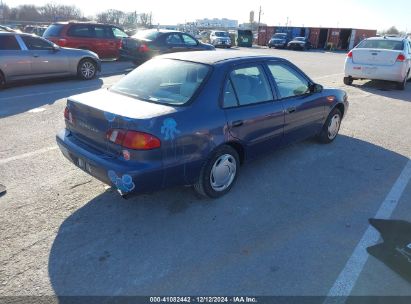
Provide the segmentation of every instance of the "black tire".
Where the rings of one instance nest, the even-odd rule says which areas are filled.
[[[318,137],[319,142],[325,144],[331,143],[337,137],[340,127],[342,119],[342,115],[341,111],[337,108],[334,108],[330,113],[322,128],[322,129]],[[337,129],[335,135],[334,133],[330,134],[331,123],[333,122],[333,118],[335,118],[338,114],[339,120],[339,121]]]
[[[0,90],[4,89],[6,84],[5,78],[2,72],[0,70]]]
[[[89,80],[94,79],[97,73],[97,66],[95,62],[91,59],[86,58],[86,59],[81,60],[78,66],[77,73],[78,73],[78,77],[84,80]]]
[[[352,85],[353,81],[352,77],[345,77],[344,76],[343,81],[345,85],[350,85],[348,86]]]
[[[235,183],[239,174],[239,169],[240,163],[239,156],[236,150],[229,146],[223,145],[215,150],[214,152],[208,159],[201,170],[198,182],[194,186],[195,191],[202,196],[210,198],[217,198],[222,196],[228,193],[231,189]],[[229,158],[226,160],[232,165],[230,166],[235,166],[235,171],[234,171],[228,167],[228,174],[233,176],[228,178],[227,185],[222,186],[220,190],[216,190],[215,185],[213,188],[212,182],[213,178],[212,173],[214,166],[222,162],[221,158],[225,157]],[[213,180],[217,183],[215,179]],[[226,168],[227,166],[223,167]]]
[[[407,82],[407,75],[402,82],[398,82],[397,85],[397,89],[400,90],[405,90]]]

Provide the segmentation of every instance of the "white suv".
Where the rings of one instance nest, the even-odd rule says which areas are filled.
[[[218,46],[230,48],[231,46],[231,40],[228,32],[224,31],[212,31],[210,35],[210,43],[216,47],[220,47]]]
[[[397,88],[404,91],[407,82],[411,77],[411,41],[405,38],[389,37],[375,37],[366,39],[361,42],[353,49],[349,52],[345,61],[345,71],[344,84],[351,85],[353,80],[360,79],[385,80],[397,82]]]

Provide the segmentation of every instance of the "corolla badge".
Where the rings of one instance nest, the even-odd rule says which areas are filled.
[[[99,131],[98,129],[94,128],[95,127],[89,125],[82,121],[78,121],[78,125],[85,129],[86,129],[93,132],[98,133]]]

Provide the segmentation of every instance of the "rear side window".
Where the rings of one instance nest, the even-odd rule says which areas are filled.
[[[69,36],[78,37],[91,38],[92,36],[92,34],[88,25],[74,25],[69,29],[68,34]]]
[[[0,36],[0,50],[20,50],[20,47],[15,37],[15,36],[8,35]]]
[[[45,37],[59,37],[64,26],[63,24],[51,24],[45,31],[43,35]]]
[[[114,27],[112,28],[113,34],[116,38],[125,38],[129,36],[124,32],[118,28]]]
[[[231,72],[228,82],[225,87],[224,92],[224,107],[231,107],[236,104],[240,105],[246,105],[259,103],[273,100],[273,96],[267,79],[261,66],[252,66],[250,67],[237,69]]]
[[[177,105],[182,105],[189,101],[194,94],[203,82],[209,72],[210,67],[203,64],[167,59],[153,59],[140,66],[131,73],[126,76],[111,88],[112,91],[130,96],[135,98],[162,104]]]
[[[379,49],[394,50],[398,50],[400,51],[404,49],[404,45],[403,41],[398,41],[383,39],[379,39],[381,40],[365,40],[360,43],[357,47],[358,48],[364,48]]]

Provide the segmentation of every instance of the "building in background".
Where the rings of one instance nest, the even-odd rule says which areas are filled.
[[[220,19],[216,18],[210,19],[207,18],[203,19],[197,19],[195,22],[197,26],[197,27],[202,28],[237,28],[238,26],[238,20],[233,20],[225,18]]]

